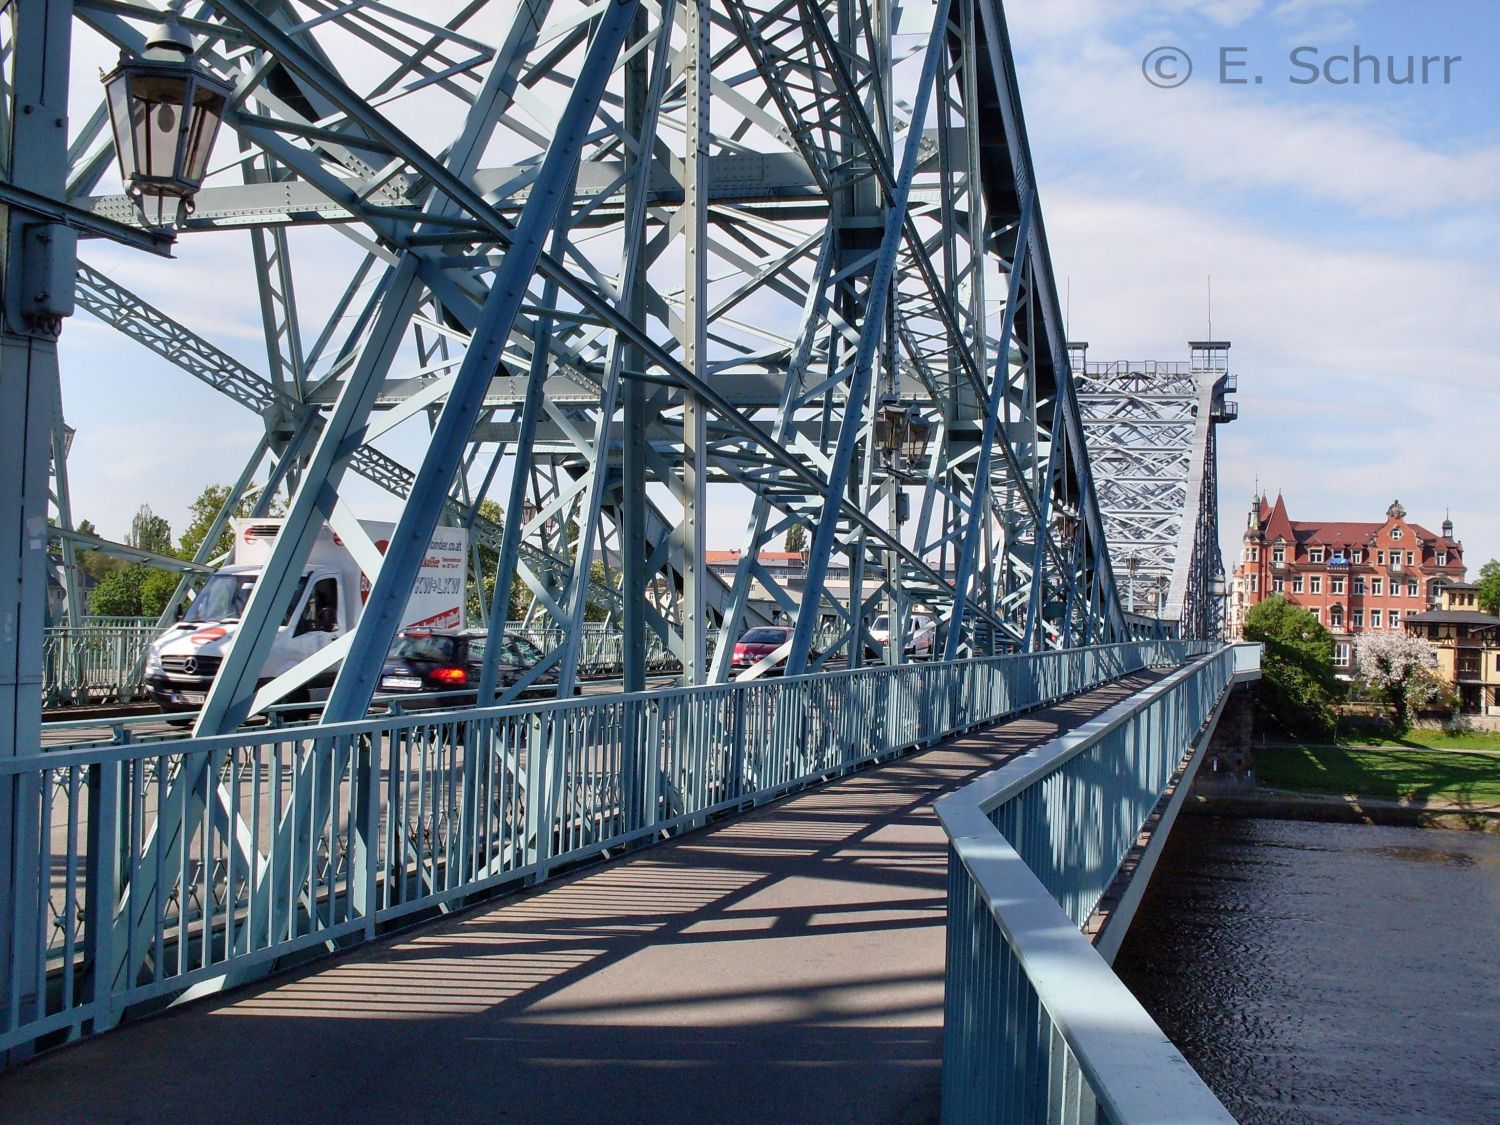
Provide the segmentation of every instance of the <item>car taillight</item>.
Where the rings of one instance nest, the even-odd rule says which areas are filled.
[[[438,683],[463,685],[467,683],[467,673],[465,668],[459,667],[433,669],[429,676]]]

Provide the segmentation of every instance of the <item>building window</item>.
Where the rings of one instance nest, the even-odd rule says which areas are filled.
[[[1364,577],[1355,577],[1353,580],[1353,594],[1364,594],[1366,591],[1366,582]]]
[[[1312,576],[1310,580],[1310,592],[1313,594],[1320,594],[1322,591],[1322,576]]]
[[[1436,556],[1436,565],[1441,566],[1447,566],[1447,552],[1438,552]]]
[[[1399,630],[1401,622],[1401,611],[1396,609],[1392,609],[1389,614],[1389,620],[1390,628]]]
[[[1280,578],[1274,578],[1273,583],[1272,592],[1276,594],[1280,594],[1284,593],[1285,587],[1284,579]]]
[[[1378,550],[1376,554],[1377,565],[1384,565],[1385,559],[1385,552],[1382,550]]]
[[[1343,611],[1341,606],[1334,606],[1330,608],[1330,619],[1329,623],[1332,628],[1341,628],[1343,625]]]
[[[1272,559],[1273,563],[1283,563],[1285,560],[1285,548],[1282,546],[1277,546],[1273,548]]]
[[[1248,548],[1247,555],[1248,561],[1255,562],[1259,562],[1259,548],[1254,546]]]
[[[1362,549],[1352,551],[1352,562],[1356,564],[1362,564],[1364,561],[1364,552]]]
[[[1309,607],[1308,613],[1309,611],[1315,619],[1321,622],[1321,607],[1313,606],[1315,607]]]
[[[1380,596],[1383,592],[1383,579],[1379,577],[1375,577],[1371,579],[1371,593],[1375,596]]]
[[[1419,584],[1417,580],[1412,579],[1407,582],[1407,595],[1411,597],[1415,597],[1419,596]]]
[[[1253,593],[1259,593],[1259,578],[1258,574],[1253,574],[1249,576],[1250,586],[1250,591]]]
[[[1352,627],[1357,630],[1363,627],[1363,610],[1353,610],[1351,614]]]
[[[1346,642],[1336,642],[1334,650],[1334,656],[1333,663],[1336,668],[1348,668],[1350,660],[1350,645]]]
[[[1344,594],[1346,580],[1342,577],[1333,577],[1331,580],[1331,592],[1334,594]]]
[[[1372,628],[1378,628],[1382,627],[1382,610],[1373,608],[1370,612],[1370,622]]]
[[[1292,587],[1293,593],[1299,594],[1303,593],[1304,587],[1304,579],[1300,574],[1293,577],[1293,585]]]
[[[1391,529],[1390,538],[1393,541],[1398,541],[1402,539],[1403,533],[1401,527],[1395,527]]]
[[[1309,561],[1320,563],[1324,561],[1324,549],[1319,547],[1309,549]]]
[[[1414,565],[1415,556],[1413,551],[1407,550],[1405,560],[1407,565]]]

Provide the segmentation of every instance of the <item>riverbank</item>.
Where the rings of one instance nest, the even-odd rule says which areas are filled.
[[[1478,831],[1500,834],[1500,759],[1492,748],[1469,745],[1462,749],[1424,746],[1409,740],[1399,744],[1273,745],[1256,748],[1254,777],[1201,774],[1184,811],[1221,815]]]

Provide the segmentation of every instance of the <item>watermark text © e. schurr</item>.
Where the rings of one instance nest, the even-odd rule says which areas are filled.
[[[1246,46],[1223,46],[1218,49],[1214,77],[1220,85],[1233,86],[1262,85],[1269,80],[1297,86],[1322,85],[1341,86],[1447,86],[1453,83],[1461,55],[1375,53],[1366,51],[1356,44],[1351,48],[1326,49],[1307,44],[1292,48],[1278,67],[1262,66]],[[1150,84],[1167,90],[1181,86],[1194,74],[1193,61],[1182,48],[1163,45],[1148,52],[1142,62],[1142,74]]]

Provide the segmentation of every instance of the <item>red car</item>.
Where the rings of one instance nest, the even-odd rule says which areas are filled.
[[[794,631],[791,626],[763,626],[750,629],[735,644],[730,665],[735,670],[744,670],[761,661],[764,657],[789,644]],[[787,653],[783,653],[766,671],[773,673],[783,671]],[[808,658],[816,658],[819,654],[812,650]]]

